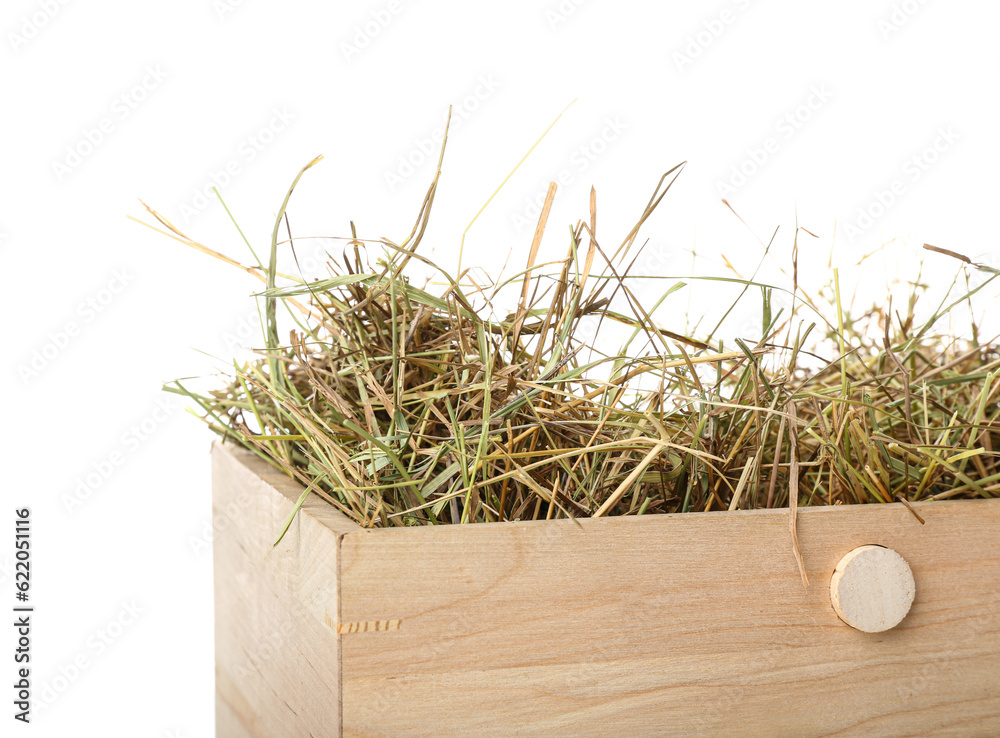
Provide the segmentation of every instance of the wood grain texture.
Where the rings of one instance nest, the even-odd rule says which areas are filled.
[[[1000,507],[995,501],[958,501],[917,506],[927,522],[921,526],[901,504],[799,509],[798,534],[811,587],[804,589],[790,543],[787,511],[758,511],[556,522],[371,531],[346,535],[342,542],[342,617],[349,622],[399,619],[399,630],[342,636],[344,736],[470,735],[623,736],[676,735],[1000,735]],[[869,542],[890,546],[911,562],[918,590],[909,616],[892,631],[866,635],[838,619],[830,603],[830,577],[843,554]]]
[[[216,725],[219,738],[279,738],[283,736],[334,736],[340,734],[340,664],[338,622],[337,543],[341,535],[358,527],[322,500],[309,500],[277,548],[271,547],[302,488],[249,452],[216,443],[213,449],[213,496],[216,629]]]
[[[790,542],[787,510],[664,516],[362,531],[317,499],[300,515],[285,543],[255,567],[300,488],[276,473],[255,481],[263,462],[216,447],[216,503],[250,491],[244,519],[216,536],[219,736],[337,736],[353,736],[543,735],[547,736],[754,735],[1000,735],[1000,501],[945,501],[916,506],[927,522],[921,526],[901,504],[799,509],[798,536],[811,587],[804,589]],[[909,615],[894,630],[873,634],[858,632],[837,618],[830,601],[830,577],[843,555],[865,543],[889,546],[908,560],[916,581],[916,596]],[[283,627],[280,656],[267,659],[253,650]],[[256,669],[233,676],[248,654]],[[339,612],[334,583],[340,570]]]

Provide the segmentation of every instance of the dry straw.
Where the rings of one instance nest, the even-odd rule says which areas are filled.
[[[452,276],[419,253],[441,173],[440,163],[411,234],[401,242],[363,242],[353,234],[343,255],[331,256],[329,278],[308,282],[276,273],[278,250],[295,248],[291,238],[278,240],[286,207],[299,179],[319,158],[300,171],[277,214],[268,261],[248,268],[188,238],[150,208],[163,233],[248,271],[264,283],[265,343],[258,360],[235,365],[229,385],[201,395],[176,382],[166,388],[191,398],[200,417],[225,440],[246,446],[305,486],[363,526],[400,526],[765,508],[998,496],[1000,480],[996,454],[998,346],[941,335],[934,328],[950,310],[994,279],[943,301],[925,322],[913,312],[920,286],[914,285],[906,311],[874,310],[851,319],[841,302],[838,279],[825,309],[793,283],[791,313],[771,312],[773,288],[750,280],[725,278],[762,295],[762,333],[727,348],[716,340],[685,337],[657,325],[651,315],[681,283],[672,284],[654,305],[642,306],[629,276],[640,228],[668,191],[684,165],[665,173],[632,231],[610,254],[598,241],[596,197],[591,193],[589,217],[569,230],[565,259],[550,265],[535,264],[555,191],[551,186],[522,272],[495,285],[474,284],[468,272]],[[577,337],[584,322],[618,325],[632,335],[620,353],[605,356]],[[418,289],[407,276],[417,262],[439,274],[441,288]],[[519,294],[516,309],[500,318],[488,309],[496,295],[510,288]],[[276,321],[279,304],[287,307],[298,326],[282,341]],[[866,339],[865,325],[880,325],[880,341]],[[375,269],[366,254],[375,248],[385,256]]]

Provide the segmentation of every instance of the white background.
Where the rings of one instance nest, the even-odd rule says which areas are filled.
[[[431,139],[452,103],[456,115],[425,254],[454,268],[462,230],[559,112],[577,99],[469,231],[463,264],[496,271],[509,254],[512,268],[524,263],[534,224],[533,202],[553,178],[563,177],[542,255],[559,259],[567,248],[565,225],[586,216],[590,185],[598,189],[599,239],[612,251],[640,214],[661,173],[684,160],[689,165],[644,232],[650,239],[647,272],[723,274],[722,254],[748,277],[775,227],[780,227],[766,271],[785,285],[796,221],[819,237],[801,243],[804,285],[827,279],[830,254],[847,292],[862,284],[861,302],[883,301],[888,280],[913,272],[924,241],[994,263],[998,185],[998,4],[985,2],[725,0],[709,3],[382,0],[360,3],[183,0],[156,4],[116,1],[7,0],[1,13],[0,260],[3,266],[4,477],[0,607],[12,606],[13,509],[31,506],[34,538],[33,724],[11,728],[13,695],[4,692],[3,735],[208,736],[214,734],[209,432],[159,390],[165,380],[207,373],[258,340],[251,277],[126,219],[145,216],[140,197],[193,238],[246,263],[251,257],[217,201],[197,194],[215,183],[255,249],[265,249],[277,208],[297,170],[318,153],[327,158],[306,174],[288,210],[295,235],[344,236],[352,219],[363,237],[405,238],[433,174]],[[675,329],[713,293],[678,300],[657,318]],[[958,263],[931,254],[924,278],[934,284],[951,282]],[[3,632],[3,685],[14,679],[12,628]],[[724,193],[747,227],[720,202]],[[859,258],[884,246],[883,251],[857,268]]]

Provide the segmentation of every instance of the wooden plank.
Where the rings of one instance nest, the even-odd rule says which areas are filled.
[[[798,534],[810,587],[803,587],[791,546],[787,511],[757,511],[564,521],[366,531],[344,535],[341,544],[342,623],[397,623],[393,629],[361,628],[342,634],[344,736],[479,735],[875,735],[879,734],[1000,735],[1000,501],[940,501],[917,506],[926,526],[899,504],[799,509]],[[851,628],[837,617],[830,602],[830,578],[840,558],[865,543],[887,545],[907,559],[916,580],[916,596],[908,616],[895,629],[870,635]]]
[[[900,505],[802,509],[798,534],[812,587],[803,589],[789,541],[787,510],[580,521],[362,531],[319,499],[308,503],[277,550],[269,547],[301,488],[245,451],[217,447],[213,458],[216,518],[216,564],[218,736],[341,735],[373,735],[659,735],[682,734],[778,735],[877,734],[997,735],[1000,731],[1000,566],[996,547],[1000,512],[998,501],[950,501],[919,505],[925,527]],[[916,580],[916,597],[909,615],[893,630],[871,635],[852,629],[835,616],[829,597],[829,578],[846,552],[872,542],[891,547],[908,560]]]
[[[217,736],[225,738],[340,735],[340,664],[338,622],[337,562],[339,537],[359,528],[323,500],[308,500],[277,548],[271,546],[303,488],[247,451],[218,443],[213,448],[214,564],[215,568]]]

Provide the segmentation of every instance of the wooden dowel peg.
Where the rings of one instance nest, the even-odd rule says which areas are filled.
[[[843,621],[855,629],[869,633],[876,633],[888,630],[899,624],[909,611],[915,596],[915,582],[909,565],[896,551],[879,545],[864,545],[851,551],[840,560],[831,579],[831,599],[834,610]]]

